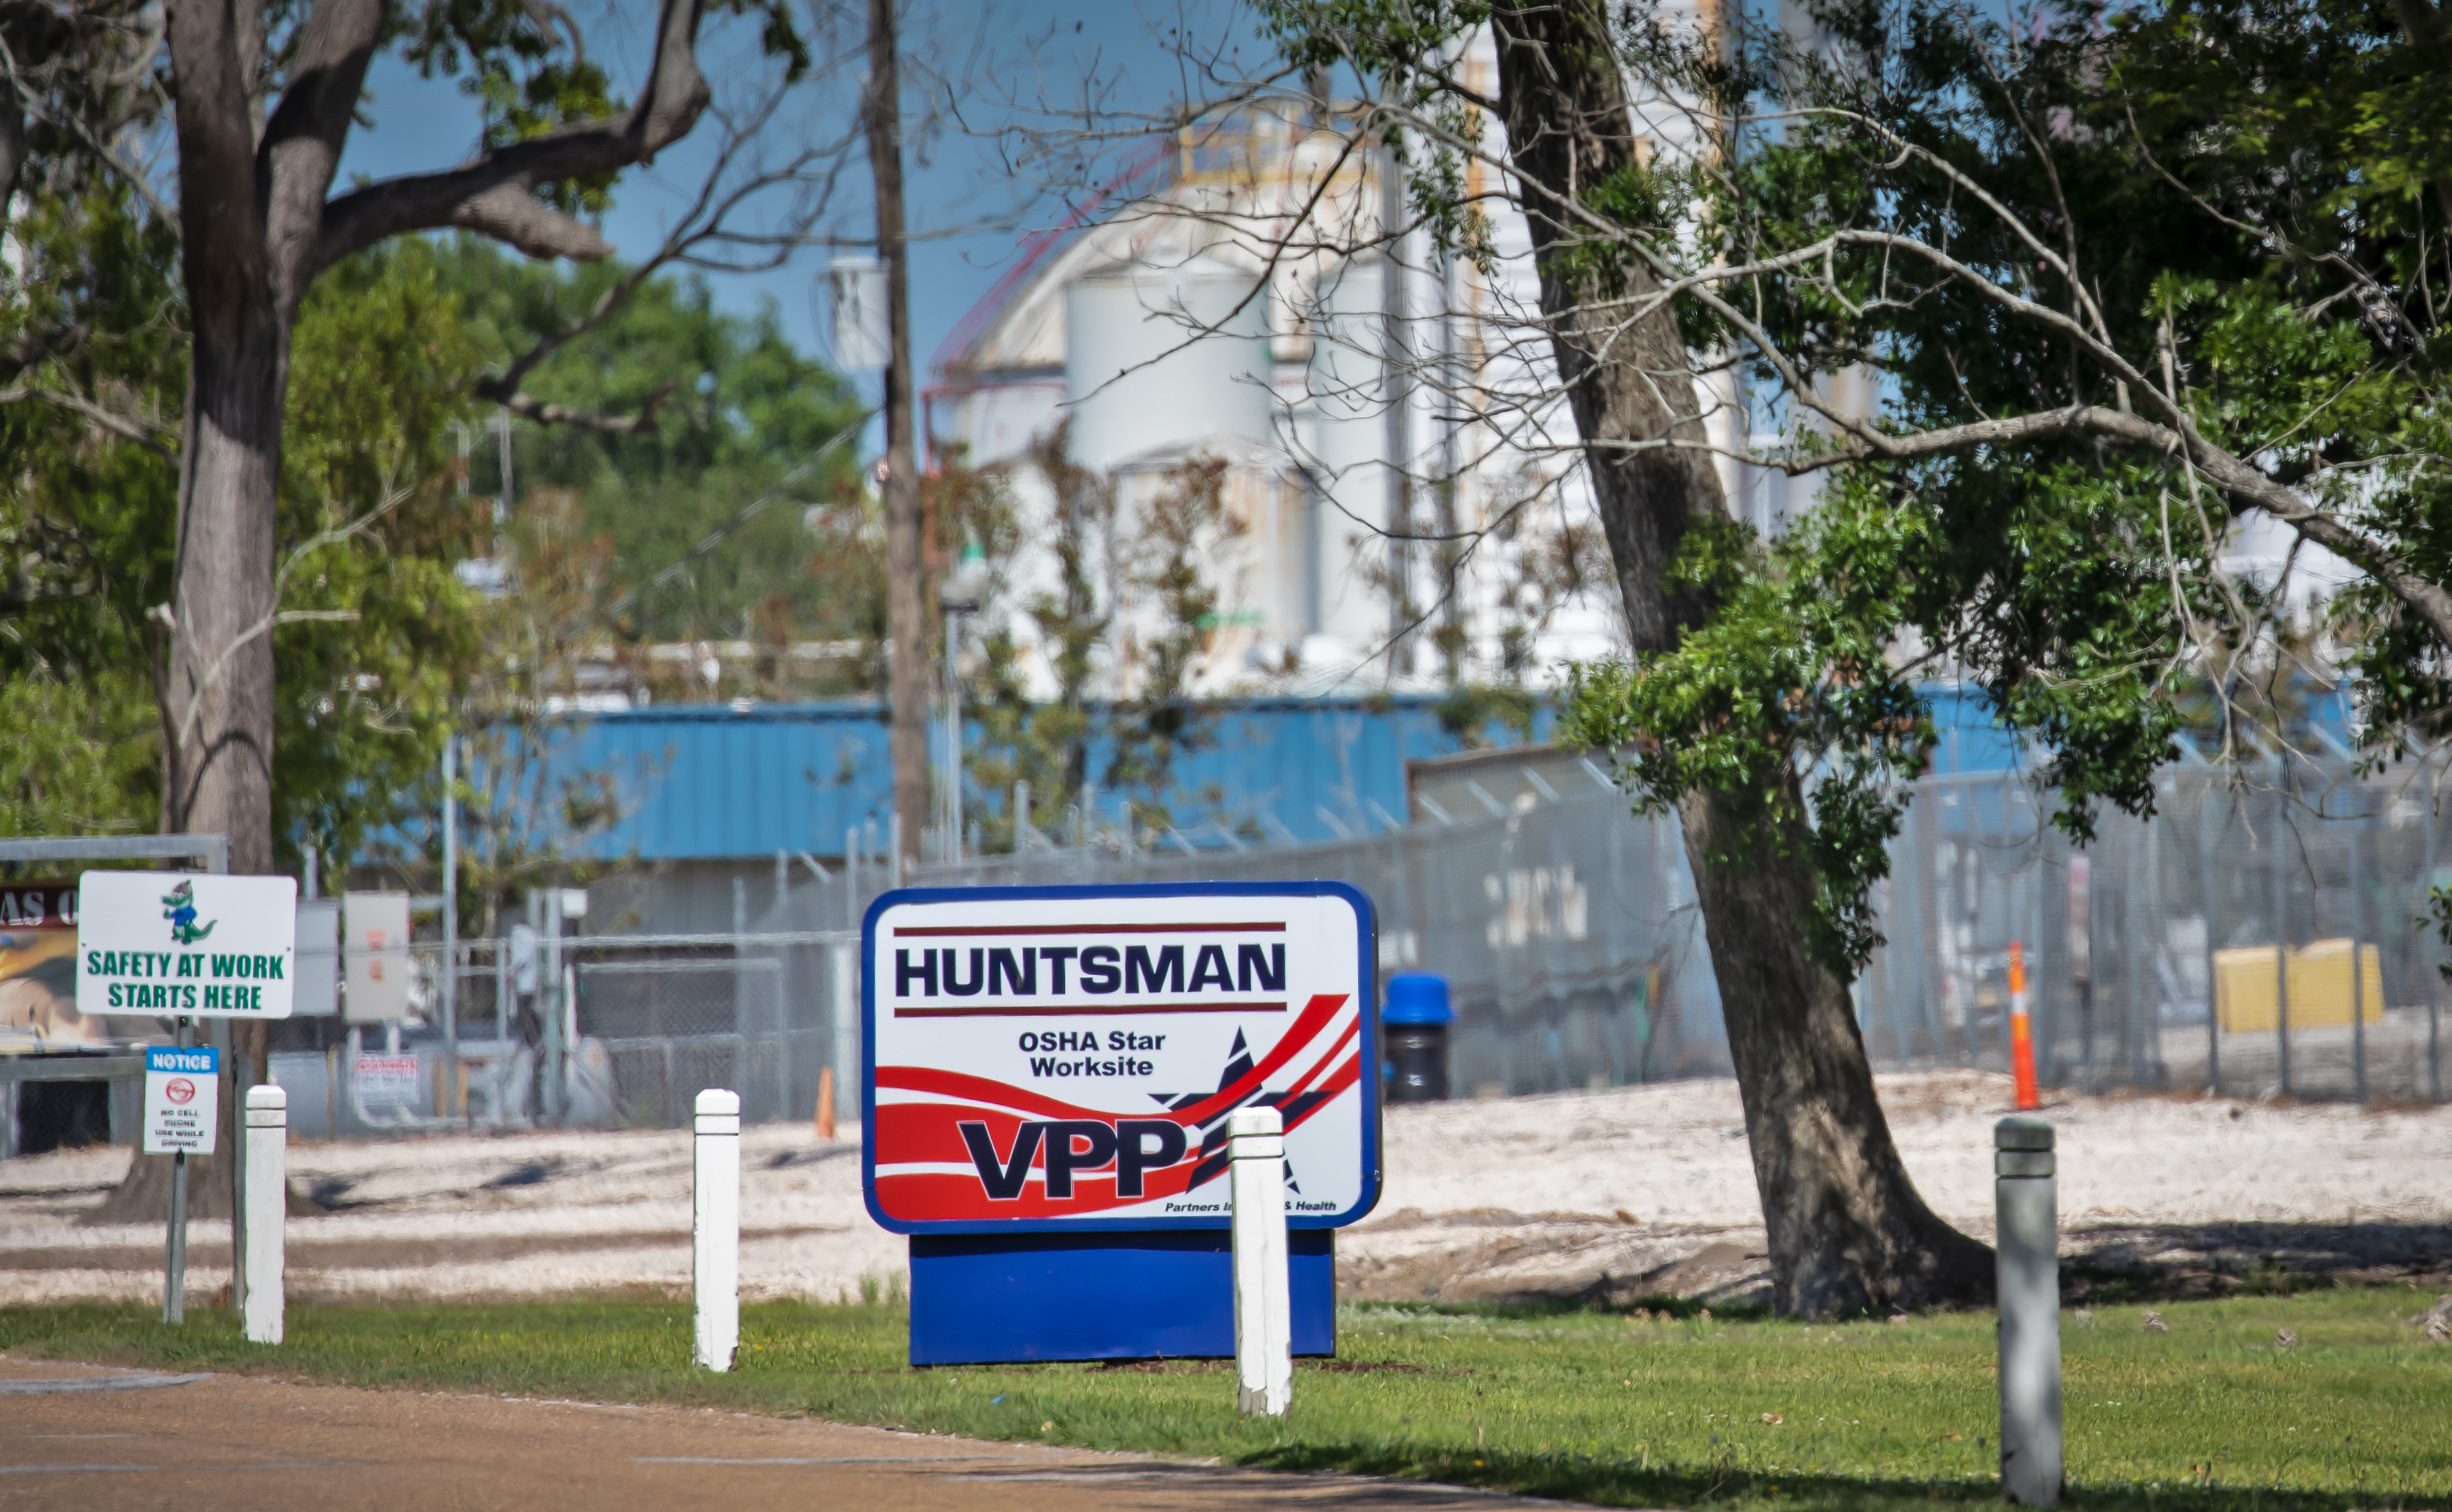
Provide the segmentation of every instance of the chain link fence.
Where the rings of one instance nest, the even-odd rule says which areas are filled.
[[[2305,767],[2166,773],[2152,823],[2110,814],[2082,851],[2048,826],[2048,800],[2019,772],[1929,778],[1919,784],[1879,897],[1887,940],[1854,988],[1859,1021],[1878,1068],[2008,1067],[2008,952],[2025,951],[2040,1074],[2047,1083],[2092,1091],[2126,1088],[2386,1102],[2443,1100],[2441,949],[2422,919],[2428,887],[2452,878],[2430,793],[2407,772],[2363,780]],[[1456,1011],[1450,1078],[1462,1095],[1511,1095],[1728,1073],[1720,1004],[1675,824],[1631,815],[1625,796],[1594,785],[1470,821],[1416,824],[1330,844],[1125,852],[1114,846],[1042,847],[910,873],[912,886],[1024,885],[1332,878],[1357,885],[1375,901],[1381,972],[1426,970],[1448,977]],[[846,1121],[857,1116],[859,917],[894,878],[874,856],[796,887],[743,934],[545,938],[527,958],[501,940],[464,941],[455,976],[457,1064],[429,1027],[394,1057],[370,1050],[282,1070],[308,1126],[320,1097],[337,1133],[425,1127],[685,1127],[700,1089],[734,1088],[749,1120],[809,1119],[830,1068]],[[440,951],[421,945],[418,1004],[427,1025],[440,1023]]]
[[[1878,897],[1887,940],[1854,988],[1859,1019],[1877,1068],[2008,1067],[2007,958],[2013,943],[2026,952],[2040,1074],[2047,1083],[2092,1091],[2126,1088],[2308,1098],[2442,1102],[2445,1069],[2439,943],[2423,922],[2428,888],[2452,879],[2429,773],[2410,768],[2369,777],[2299,763],[2166,772],[2152,822],[2110,813],[2083,850],[2048,826],[2051,797],[2019,771],[1932,777],[1919,782]],[[1508,1095],[1728,1073],[1725,1029],[1681,839],[1672,819],[1634,817],[1624,795],[1596,787],[1521,800],[1504,816],[1413,826],[1318,846],[1123,853],[1112,847],[1044,848],[914,872],[914,885],[1030,885],[1325,877],[1358,885],[1378,907],[1382,972],[1423,969],[1447,976],[1459,1018],[1452,1033],[1452,1083],[1474,1095]],[[770,930],[848,929],[889,879],[875,862],[802,888],[765,917]]]
[[[2404,771],[2365,778],[2300,764],[2242,772],[2202,767],[2165,775],[2152,822],[2106,815],[2093,842],[2081,851],[2047,826],[2048,810],[2015,774],[1921,783],[1882,899],[1887,943],[1858,985],[1860,1017],[1876,1061],[1892,1066],[2007,1066],[2007,952],[2014,941],[2027,952],[2038,1068],[2045,1081],[2089,1090],[2129,1088],[2385,1102],[2443,1100],[2441,947],[2424,921],[2428,889],[2452,877],[2439,868],[2441,823],[2428,773]]]
[[[398,1035],[381,1025],[358,1025],[346,1044],[313,1052],[275,1052],[273,1072],[292,1096],[292,1126],[308,1137],[350,1136],[449,1128],[685,1128],[700,1090],[734,1089],[753,1121],[810,1118],[839,1039],[856,1055],[856,1020],[855,937],[836,931],[781,934],[620,935],[459,942],[452,985],[454,1034],[444,1033],[443,948],[432,942],[413,947],[412,1026]]]

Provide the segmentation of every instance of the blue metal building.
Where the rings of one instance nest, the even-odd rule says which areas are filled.
[[[583,854],[639,874],[636,882],[609,887],[594,926],[721,931],[762,912],[772,896],[775,854],[805,854],[830,866],[845,854],[846,832],[873,833],[881,850],[893,798],[885,710],[874,700],[792,704],[658,707],[572,717],[550,760],[559,772],[601,774],[612,781],[621,818],[578,846]],[[1211,707],[1199,747],[1178,757],[1170,802],[1184,840],[1196,846],[1227,846],[1230,833],[1285,844],[1375,833],[1404,821],[1407,762],[1457,753],[1465,743],[1442,722],[1440,698],[1414,696],[1366,698],[1251,698]],[[1939,773],[1999,771],[2020,764],[2018,743],[1996,724],[1979,689],[1938,685],[1927,691],[1942,736],[1934,762]],[[1541,741],[1555,728],[1555,709],[1542,706],[1531,733]],[[1120,815],[1125,795],[1102,793],[1098,811],[1112,824]],[[972,803],[1000,810],[1005,795],[972,791]],[[1480,733],[1482,744],[1504,744],[1514,736],[1495,727]],[[1103,773],[1109,752],[1093,749],[1092,773]]]
[[[844,701],[748,706],[666,706],[574,717],[551,759],[560,770],[605,774],[614,783],[623,817],[582,847],[594,858],[669,861],[771,856],[778,849],[824,858],[843,854],[846,831],[886,822],[893,804],[886,712],[873,701]],[[1212,709],[1198,747],[1177,758],[1171,804],[1192,844],[1225,844],[1221,830],[1254,826],[1267,839],[1315,841],[1376,831],[1402,820],[1406,761],[1462,750],[1463,741],[1441,724],[1437,698],[1413,697],[1372,699],[1250,699]],[[1098,807],[1111,823],[1121,814],[1122,795],[1106,794]],[[1544,707],[1533,723],[1536,739],[1554,726],[1554,711]],[[1093,747],[1092,773],[1103,772],[1110,752]],[[974,794],[972,800],[1000,810],[1004,795]]]

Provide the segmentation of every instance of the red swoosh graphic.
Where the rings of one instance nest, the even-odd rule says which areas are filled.
[[[879,1067],[877,1074],[877,1086],[963,1098],[1057,1118],[1105,1119],[1120,1115],[1082,1108],[1014,1085],[965,1073],[909,1067]],[[1149,1116],[1173,1116],[1158,1109]]]
[[[1315,1078],[1334,1062],[1338,1053],[1358,1035],[1360,1025],[1358,1018],[1351,1023],[1337,1039],[1308,1071],[1281,1094],[1283,1100],[1291,1100],[1305,1091]]]
[[[1348,1000],[1348,994],[1317,994],[1311,998],[1300,1017],[1259,1064],[1231,1086],[1180,1111],[1179,1117],[1187,1124],[1205,1124],[1219,1112],[1236,1106],[1262,1085],[1266,1076],[1282,1067],[1312,1041]]]

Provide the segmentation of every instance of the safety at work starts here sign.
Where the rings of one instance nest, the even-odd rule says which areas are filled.
[[[1343,883],[1295,882],[1090,888],[903,890],[878,898],[863,922],[865,1188],[869,1211],[887,1229],[903,1233],[1224,1227],[1229,1222],[1226,1119],[1238,1107],[1275,1106],[1286,1127],[1288,1223],[1311,1228],[1347,1225],[1368,1214],[1380,1188],[1374,915],[1368,898]]]
[[[147,1050],[142,1149],[148,1153],[213,1153],[218,1129],[219,1051],[209,1047],[160,1047]]]
[[[287,877],[140,872],[88,871],[80,876],[76,1000],[79,1013],[89,1016],[138,1013],[163,1017],[287,1018],[291,1014],[296,933],[296,882]]]

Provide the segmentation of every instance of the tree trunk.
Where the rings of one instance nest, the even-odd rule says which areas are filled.
[[[1934,1217],[1914,1189],[1886,1125],[1844,981],[1810,954],[1803,928],[1818,888],[1801,834],[1780,838],[1698,792],[1681,803],[1682,825],[1728,1030],[1769,1236],[1775,1310],[1786,1316],[1825,1316],[1988,1295],[1988,1251]],[[1505,128],[1534,245],[1545,319],[1580,436],[1637,655],[1672,650],[1714,607],[1700,588],[1671,585],[1666,576],[1690,529],[1726,514],[1726,500],[1705,442],[1706,430],[1674,318],[1664,308],[1629,322],[1626,308],[1657,289],[1648,272],[1621,251],[1592,241],[1568,207],[1636,161],[1632,128],[1601,0],[1501,5],[1494,13]]]
[[[169,684],[165,826],[175,833],[219,833],[228,836],[230,872],[253,875],[272,869],[271,774],[274,715],[273,618],[277,609],[275,516],[288,338],[267,299],[264,309],[244,314],[235,332],[216,331],[200,318],[191,358],[190,404],[184,443]]]
[[[130,1164],[121,1182],[99,1207],[81,1215],[78,1222],[86,1226],[163,1224],[168,1216],[172,1155],[145,1153],[140,1150],[131,1154]],[[189,1157],[189,1215],[190,1220],[228,1219],[234,1210],[231,1165],[220,1149],[211,1154]]]
[[[261,49],[243,7],[174,7],[169,34],[176,97],[183,279],[188,295],[190,362],[182,447],[169,650],[164,696],[164,829],[175,833],[224,835],[232,874],[261,874],[272,872],[272,767],[275,715],[274,623],[278,608],[277,502],[290,332],[265,226],[264,179],[247,84]],[[231,1036],[220,1076],[219,1158],[190,1174],[190,1211],[235,1211],[237,1133],[246,1088],[264,1070],[267,1029],[249,1024]],[[168,1160],[139,1155],[106,1211],[123,1205],[164,1212]]]
[[[1815,1317],[1982,1300],[1991,1291],[1990,1251],[1936,1217],[1924,1203],[1901,1162],[1877,1094],[1846,983],[1809,953],[1802,925],[1814,905],[1814,877],[1800,857],[1806,836],[1790,833],[1783,856],[1757,821],[1735,819],[1707,794],[1686,797],[1680,815],[1741,1095],[1771,1259],[1774,1310],[1782,1316]],[[1786,802],[1802,806],[1791,776]]]
[[[162,1224],[168,1213],[172,1156],[132,1152],[129,1168],[102,1205],[79,1217],[78,1224],[86,1226]],[[225,1159],[225,1150],[236,1150],[235,1143],[226,1143],[213,1154],[189,1158],[189,1216],[191,1220],[228,1219],[234,1210],[234,1160]],[[286,1205],[288,1217],[323,1215],[327,1209],[299,1189],[294,1178],[287,1188]]]
[[[929,810],[928,726],[930,660],[915,442],[900,109],[898,39],[895,0],[870,0],[869,75],[864,126],[873,178],[880,255],[886,265],[891,350],[883,395],[886,442],[884,495],[887,529],[890,738],[896,814],[900,819],[902,854],[915,859]]]

